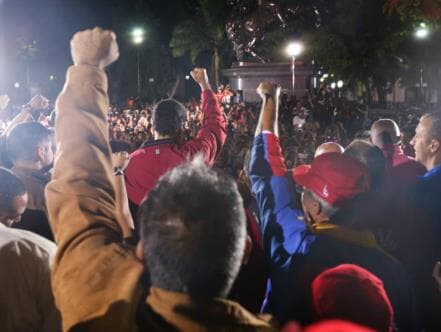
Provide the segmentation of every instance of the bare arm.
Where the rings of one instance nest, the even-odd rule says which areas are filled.
[[[114,168],[116,170],[115,179],[115,202],[117,210],[118,222],[121,228],[123,234],[123,238],[130,238],[133,234],[134,228],[134,222],[130,212],[127,193],[124,179],[123,172],[128,165],[130,161],[130,156],[128,152],[122,151],[123,152],[114,153],[112,156]]]
[[[262,97],[262,106],[256,131],[255,136],[257,136],[263,132],[261,131],[269,131],[279,137],[278,122],[278,114],[280,87],[274,84],[267,82],[262,82],[257,89],[258,94]]]
[[[49,106],[49,102],[44,96],[38,95],[32,98],[27,104],[23,106],[22,110],[17,114],[4,131],[3,135],[8,135],[12,130],[15,126],[21,123],[34,120],[31,113],[30,113],[33,109],[37,110],[46,108]]]

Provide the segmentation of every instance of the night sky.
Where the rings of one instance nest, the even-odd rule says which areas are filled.
[[[38,54],[31,60],[31,79],[37,81],[48,80],[50,75],[56,75],[58,82],[52,82],[61,86],[64,77],[64,73],[67,67],[71,62],[69,52],[69,41],[74,32],[96,26],[112,29],[117,33],[120,46],[121,57],[130,56],[133,47],[130,43],[129,33],[134,26],[143,25],[148,33],[150,22],[154,21],[156,28],[155,32],[167,46],[175,23],[192,12],[192,0],[185,1],[159,0],[144,1],[140,0],[0,0],[0,64],[2,68],[0,76],[0,93],[10,91],[15,81],[26,81],[26,72],[24,64],[17,55],[19,49],[17,40],[22,39],[37,42]]]

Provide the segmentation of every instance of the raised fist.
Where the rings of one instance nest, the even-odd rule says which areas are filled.
[[[28,102],[27,106],[28,106],[34,110],[40,110],[48,108],[49,104],[49,100],[43,96],[41,95],[36,95]]]
[[[122,170],[123,172],[127,167],[128,165],[130,160],[130,156],[128,152],[124,151],[120,151],[122,152],[113,153],[112,156],[112,160],[114,168],[118,168]]]
[[[192,77],[195,81],[197,83],[204,89],[209,87],[210,86],[206,69],[202,68],[194,68],[194,70],[190,73]]]
[[[73,37],[71,41],[71,52],[74,65],[88,65],[97,67],[103,69],[117,60],[119,55],[118,45],[116,41],[116,36],[112,31],[106,30],[96,27],[97,28],[77,32]]]
[[[0,111],[5,110],[8,105],[10,101],[10,97],[9,99],[8,95],[0,95]]]
[[[259,95],[262,99],[265,99],[267,95],[269,95],[273,97],[278,98],[280,93],[280,86],[277,84],[269,82],[261,82],[256,90]]]

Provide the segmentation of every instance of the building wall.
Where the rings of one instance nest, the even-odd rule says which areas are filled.
[[[281,84],[282,90],[292,94],[292,76],[291,63],[249,63],[241,62],[229,69],[223,70],[223,75],[228,78],[231,86],[234,90],[242,91],[245,102],[254,102],[259,101],[259,97],[255,91],[261,81],[269,81]],[[296,61],[295,76],[295,95],[301,98],[309,87],[310,80],[314,73],[314,68],[311,66],[305,66],[301,61]]]

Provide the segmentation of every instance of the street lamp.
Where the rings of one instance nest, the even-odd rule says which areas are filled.
[[[286,53],[291,57],[292,63],[291,67],[292,73],[292,94],[295,95],[295,61],[297,56],[302,52],[303,48],[303,46],[298,42],[293,42],[289,43],[286,49]]]
[[[144,42],[145,33],[143,29],[138,27],[133,30],[131,34],[132,38],[132,42],[137,46],[139,46]],[[137,81],[138,101],[140,98],[141,92],[141,88],[140,67],[140,52],[139,47],[137,49]]]
[[[423,39],[427,38],[430,32],[426,24],[422,22],[423,23],[420,23],[418,27],[415,31],[415,37],[419,39]]]
[[[417,39],[422,40],[426,39],[429,36],[430,32],[427,26],[424,22],[421,22],[415,31],[414,34]],[[424,91],[423,72],[423,67],[421,63],[420,70],[420,81],[419,86],[420,84],[420,91],[421,99],[423,102],[424,98]]]

